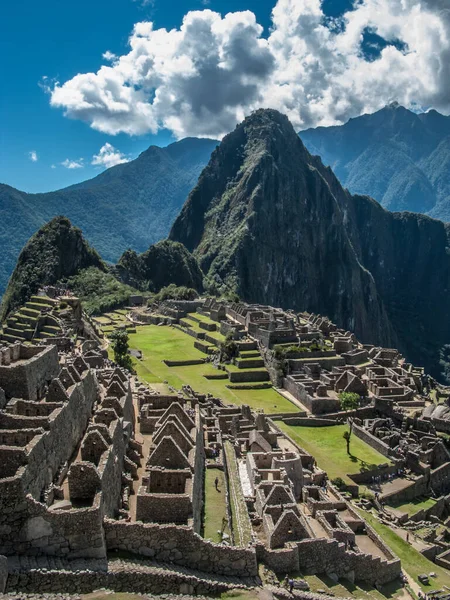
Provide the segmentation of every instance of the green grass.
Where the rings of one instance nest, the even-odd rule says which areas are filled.
[[[219,469],[212,468],[205,470],[205,494],[204,517],[204,528],[203,537],[217,543],[221,541],[220,535],[216,532],[221,531],[223,519],[228,519],[226,501],[226,489],[224,472]],[[218,491],[215,489],[215,477],[219,478]],[[229,534],[229,529],[227,525],[224,531]]]
[[[394,598],[402,593],[402,588],[399,581],[395,581],[381,587],[381,592],[373,587],[360,582],[356,585],[342,579],[335,583],[331,578],[326,575],[307,575],[301,577],[308,582],[311,591],[316,593],[320,590],[324,590],[331,593],[338,598],[353,598],[359,600],[384,600],[387,598]]]
[[[326,471],[330,479],[340,477],[347,483],[354,483],[348,478],[348,474],[354,474],[364,470],[374,468],[378,465],[386,463],[391,464],[389,460],[353,434],[351,438],[350,450],[351,456],[346,453],[346,443],[343,437],[344,432],[348,430],[348,425],[341,425],[316,428],[318,427],[291,426],[279,421],[280,428],[291,436],[296,443],[316,458],[318,466]]]
[[[402,566],[406,571],[424,591],[442,588],[443,585],[450,587],[450,573],[427,559],[419,552],[387,526],[381,523],[375,518],[373,514],[360,510],[359,512],[364,518],[384,540],[394,553],[401,560]],[[430,585],[425,586],[418,581],[417,577],[421,574],[428,574],[431,572],[436,573],[437,578],[430,578]]]
[[[432,507],[437,502],[432,498],[417,498],[407,503],[392,505],[395,509],[399,510],[411,516],[423,509],[428,509]]]
[[[194,313],[189,313],[188,316],[192,316],[204,323],[213,324],[215,324],[218,328],[221,324],[217,322],[206,316],[196,312]]]
[[[201,365],[178,367],[168,367],[162,362],[164,359],[175,360],[205,359],[205,354],[193,347],[195,339],[175,328],[165,326],[145,325],[137,328],[137,334],[130,334],[129,348],[142,350],[144,359],[133,361],[137,373],[143,380],[149,383],[158,383],[166,381],[175,388],[180,389],[187,384],[200,393],[211,393],[226,402],[238,405],[247,404],[253,409],[263,409],[267,414],[298,412],[298,408],[272,388],[263,390],[232,390],[225,387],[229,380],[207,380],[202,376],[206,373],[210,373],[212,368],[207,365]]]

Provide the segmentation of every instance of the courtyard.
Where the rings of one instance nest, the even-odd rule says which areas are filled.
[[[220,380],[205,379],[204,375],[217,374],[221,372],[208,363],[188,366],[169,367],[162,361],[166,360],[181,361],[205,359],[205,354],[194,348],[194,338],[173,327],[149,325],[137,327],[137,333],[130,333],[129,344],[131,349],[139,349],[143,355],[142,360],[134,360],[134,366],[139,377],[150,384],[167,382],[171,386],[177,389],[181,389],[183,385],[189,385],[198,392],[205,394],[210,393],[229,403],[240,405],[247,404],[254,410],[261,409],[268,414],[298,412],[298,408],[272,388],[266,389],[230,389],[225,386],[230,382],[226,379]]]

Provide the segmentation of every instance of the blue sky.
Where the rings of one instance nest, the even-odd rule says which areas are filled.
[[[91,159],[107,141],[127,156],[134,157],[151,144],[164,145],[174,140],[172,133],[164,129],[156,135],[129,136],[123,132],[113,136],[91,129],[85,122],[64,117],[61,109],[51,107],[48,94],[38,85],[43,76],[65,82],[79,73],[95,72],[104,61],[101,55],[107,50],[119,55],[127,52],[127,41],[135,22],[153,20],[156,28],[178,28],[187,10],[204,9],[205,5],[199,0],[158,0],[145,6],[134,0],[77,0],[76,4],[61,0],[47,0],[43,3],[32,0],[21,0],[3,5],[0,38],[2,92],[0,96],[0,181],[29,192],[54,190],[94,176],[102,170],[89,164]],[[256,14],[258,22],[267,30],[270,25],[270,16],[274,0],[211,0],[207,8],[223,13],[249,9]],[[68,169],[60,165],[64,160],[77,161],[84,157],[84,168]],[[327,0],[327,12],[339,12],[342,0]],[[36,152],[38,160],[34,162],[29,158],[32,151]]]

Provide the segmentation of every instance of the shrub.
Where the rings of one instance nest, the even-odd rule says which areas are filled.
[[[338,396],[340,401],[341,409],[345,411],[352,410],[356,409],[359,405],[360,401],[360,395],[356,393],[352,392],[341,392]]]
[[[337,477],[333,479],[332,478],[331,482],[334,486],[340,490],[344,490],[348,487],[347,486],[344,480],[340,477]]]

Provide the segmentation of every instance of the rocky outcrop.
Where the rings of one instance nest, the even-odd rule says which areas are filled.
[[[324,167],[320,159],[309,154],[286,117],[273,110],[259,110],[237,127],[214,152],[196,187],[191,193],[172,229],[170,239],[182,242],[194,254],[205,274],[208,286],[219,291],[234,290],[247,301],[312,311],[327,315],[340,326],[353,330],[365,342],[398,346],[414,362],[424,365],[436,375],[439,371],[438,356],[439,347],[450,338],[450,316],[446,298],[450,283],[449,226],[421,215],[389,213],[369,197],[355,196],[344,190],[330,168]]]
[[[183,244],[166,240],[152,246],[145,252],[140,255],[130,249],[123,254],[116,268],[117,273],[122,281],[139,289],[147,289],[157,292],[166,286],[173,284],[201,291],[203,284],[203,276],[197,261]]]
[[[52,285],[65,278],[71,277],[83,269],[93,266],[105,272],[106,267],[97,252],[87,243],[79,229],[72,226],[69,220],[65,217],[60,216],[53,219],[32,236],[21,252],[16,266],[10,280],[2,302],[0,320],[4,319],[11,311],[25,304],[38,290],[41,286]]]

